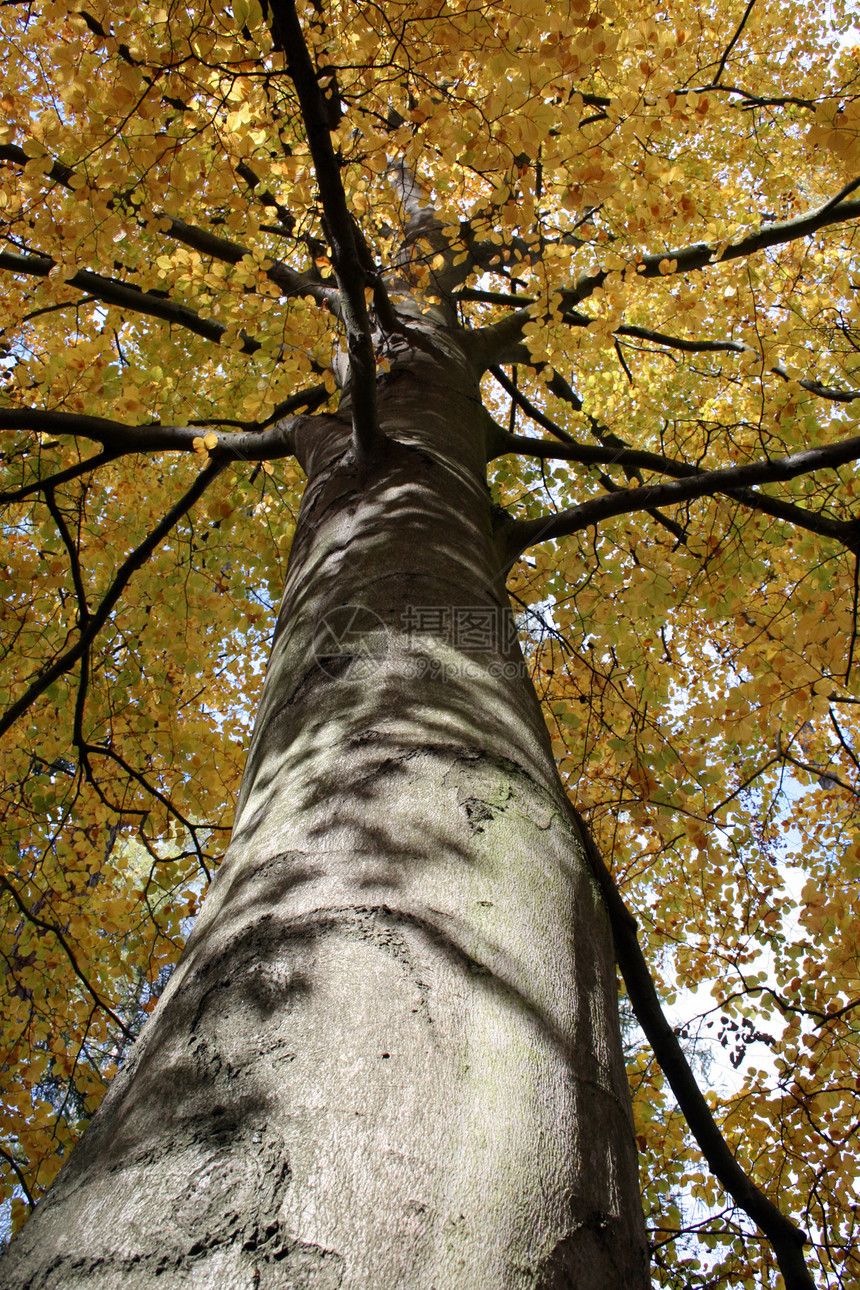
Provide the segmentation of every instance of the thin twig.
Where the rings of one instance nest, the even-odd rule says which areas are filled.
[[[713,79],[714,88],[720,79],[732,50],[739,39],[750,16],[756,0],[749,0],[747,7],[741,20],[732,38],[726,48],[720,60],[717,71]]]

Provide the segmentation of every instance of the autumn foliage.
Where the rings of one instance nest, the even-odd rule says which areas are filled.
[[[857,640],[860,459],[860,59],[846,3],[641,3],[328,0],[297,5],[352,226],[365,307],[384,324],[386,293],[428,309],[447,290],[464,324],[502,339],[484,396],[500,437],[488,484],[529,541],[508,582],[560,768],[637,923],[643,952],[731,1149],[760,1188],[808,1233],[807,1259],[820,1288],[858,1284],[860,1021],[860,644]],[[287,412],[336,407],[348,295],[296,91],[259,0],[179,5],[34,0],[0,7],[5,74],[0,129],[0,341],[3,561],[0,911],[0,1181],[16,1227],[52,1181],[162,989],[226,842],[302,488],[302,473],[275,432]],[[648,1046],[631,1022],[626,1038],[656,1285],[687,1288],[777,1284],[770,1247],[709,1173]],[[416,219],[418,183],[436,218]]]

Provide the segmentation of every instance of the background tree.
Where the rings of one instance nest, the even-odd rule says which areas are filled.
[[[415,443],[477,481],[486,456],[493,511],[452,491],[422,573],[499,556],[563,781],[590,828],[582,840],[605,899],[630,1000],[651,1043],[628,1058],[644,1204],[657,1285],[776,1285],[851,1286],[857,1281],[858,879],[857,799],[858,389],[858,57],[843,4],[700,5],[457,3],[164,5],[97,3],[80,9],[36,0],[0,8],[7,74],[0,131],[5,565],[3,825],[2,1178],[16,1226],[50,1184],[163,986],[227,840],[306,472],[336,520],[369,507],[392,555],[399,529],[418,551],[427,504],[397,453]],[[189,1182],[186,1263],[227,1284],[225,1250],[236,1249],[249,1284],[362,1284],[335,1248],[226,1222],[245,1192],[211,1189],[205,1159]],[[334,699],[315,689],[299,731],[350,693],[362,715],[380,681],[379,634],[349,619],[328,656],[305,637]],[[703,1026],[730,1050],[738,1081],[701,1099],[644,965],[666,1005],[692,990]],[[464,643],[436,715],[519,734],[503,713],[518,708],[539,781],[543,755],[517,684],[463,688]],[[286,604],[301,623],[326,600],[313,561],[343,539],[315,519],[296,546]],[[475,1284],[475,1269],[438,1261],[469,1243],[454,1223],[430,1238],[420,1207],[401,1231],[406,1266],[422,1251],[447,1287]],[[451,619],[406,630],[418,694],[452,667]],[[364,829],[387,827],[397,800],[365,794],[357,762],[314,770],[318,790],[350,792]],[[497,829],[509,788],[459,786],[473,859]],[[540,1261],[524,1235],[514,1285],[580,1284],[569,1250]],[[429,418],[448,396],[428,367],[450,343],[450,400],[482,387],[436,442]],[[265,1164],[273,1213],[287,1184],[269,1140],[245,1139],[229,1118],[224,1133]],[[389,631],[406,610],[474,605],[425,588],[374,613]],[[38,1285],[71,1284],[73,1251],[44,1265]],[[334,461],[357,471],[347,498],[325,492]],[[355,637],[363,683],[353,694],[339,670]],[[536,955],[540,942],[525,916],[504,934]],[[207,1205],[220,1211],[218,1241],[198,1240]],[[501,1122],[513,1103],[487,1095],[487,1122]],[[154,1274],[122,1246],[125,1276]],[[526,846],[544,856],[534,803]],[[807,1233],[806,1272],[789,1216]],[[242,802],[257,801],[259,757]]]

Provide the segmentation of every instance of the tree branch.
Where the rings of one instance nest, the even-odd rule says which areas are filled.
[[[622,324],[611,333],[615,337],[629,337],[688,353],[725,353],[746,354],[761,357],[754,347],[738,341],[706,339],[699,340],[673,336],[654,329],[631,324]],[[783,365],[777,364],[768,370],[787,382],[794,379],[805,391],[834,402],[850,403],[860,398],[860,390],[832,388],[812,378],[793,378]],[[495,303],[536,304],[534,298],[481,291],[463,290],[455,297],[464,300],[479,299]],[[563,320],[572,326],[585,327],[594,319],[578,311],[567,311]],[[528,355],[517,352],[518,361],[529,363]],[[497,367],[492,365],[487,369],[497,376]],[[545,423],[532,413],[533,418],[540,424]],[[860,179],[855,185],[860,186]]]
[[[234,265],[252,255],[246,247],[156,209],[151,217],[161,222],[162,232],[185,245],[215,259]],[[298,272],[280,260],[268,257],[271,261],[269,269],[264,270],[265,276],[282,290],[283,295],[302,295],[311,297],[319,303],[331,307],[337,296],[335,289],[327,286],[314,274]],[[0,145],[0,161],[5,160],[22,167],[33,159],[17,144]],[[54,161],[46,174],[66,188],[76,172],[73,167]],[[240,163],[236,171],[252,187],[260,182],[246,164]],[[279,214],[284,210],[267,191],[261,198],[264,204],[277,206]],[[124,198],[108,200],[108,210],[125,205]],[[136,208],[134,203],[129,203],[134,213]]]
[[[187,246],[222,262],[235,265],[252,254],[248,249],[236,243],[179,219],[156,212],[155,217],[170,225],[165,230],[167,235]],[[320,282],[316,276],[309,273],[300,273],[281,261],[268,256],[271,266],[263,271],[267,279],[279,287],[283,296],[307,296],[337,312],[337,293],[335,289]]]
[[[147,792],[163,805],[168,814],[172,815],[188,832],[196,852],[198,862],[204,873],[207,882],[211,880],[211,871],[205,861],[203,851],[198,837],[199,827],[211,830],[212,826],[195,826],[177,809],[170,799],[150,784],[142,774],[137,771],[110,747],[91,744],[84,739],[79,728],[75,733],[80,735],[78,742],[78,748],[90,781],[96,784],[89,765],[89,754],[95,754],[114,761],[136,782]],[[113,803],[108,804],[120,815],[123,811]],[[99,788],[95,788],[103,800],[107,801]]]
[[[0,1154],[14,1172],[28,1202],[31,1207],[35,1205],[35,1200],[27,1184],[26,1178],[19,1165],[9,1153],[4,1148],[0,1147]]]
[[[35,160],[18,145],[7,143],[0,146],[0,161],[8,161],[23,168],[29,162]],[[74,174],[73,168],[57,161],[52,159],[51,167],[47,172],[47,177],[66,187]]]
[[[295,228],[296,220],[289,210],[284,207],[267,188],[261,193],[257,191],[262,181],[245,161],[240,160],[236,166],[236,172],[263,205],[270,209],[274,209],[278,217],[279,222],[282,227],[282,233],[292,234]]]
[[[720,250],[717,244],[698,243],[688,247],[643,256],[636,261],[637,275],[647,279],[675,276],[708,267],[715,264],[746,258],[762,250],[809,236],[825,227],[860,217],[860,201],[840,203],[837,207],[829,201],[819,208],[785,221],[774,221],[763,225],[759,230]],[[563,307],[579,303],[605,282],[611,271],[599,269],[595,273],[581,277],[571,292],[563,297]],[[668,262],[675,265],[668,274],[660,268]]]
[[[512,560],[530,545],[577,532],[612,517],[658,506],[673,505],[707,495],[724,494],[756,507],[794,522],[804,521],[803,526],[840,541],[852,552],[859,542],[854,522],[830,521],[787,503],[756,493],[748,500],[740,491],[759,484],[780,482],[821,469],[832,468],[860,459],[860,437],[853,437],[821,448],[806,450],[788,457],[706,472],[678,463],[670,463],[675,469],[666,472],[685,476],[668,483],[650,484],[591,499],[573,508],[536,519],[514,521],[509,530]],[[641,455],[629,449],[618,451],[617,462],[625,455],[632,461]],[[585,454],[602,450],[577,447],[577,453]]]
[[[785,221],[774,221],[763,225],[756,231],[721,249],[719,244],[699,243],[686,247],[637,257],[634,261],[637,275],[645,279],[666,278],[704,269],[720,263],[745,258],[762,250],[809,236],[825,227],[860,217],[860,201],[845,202],[840,194],[814,210]],[[505,360],[509,349],[522,339],[522,328],[535,317],[533,308],[525,307],[497,322],[470,333],[470,344],[474,352],[474,359],[485,367]],[[614,270],[599,268],[593,272],[582,274],[574,286],[561,294],[560,308],[568,321],[576,325],[585,325],[592,320],[576,311],[576,306],[599,289]]]
[[[79,270],[65,280],[65,285],[84,291],[101,302],[125,310],[153,317],[184,328],[218,345],[228,329],[225,325],[209,319],[204,319],[194,310],[167,297],[135,287],[87,270]],[[25,255],[9,252],[0,252],[0,269],[17,274],[46,278],[58,263],[48,256]],[[261,348],[261,343],[242,333],[241,353],[253,354]]]
[[[65,518],[57,505],[53,487],[44,488],[45,501],[58,529],[69,558],[73,583],[78,603],[78,627],[83,628],[91,617],[83,584],[78,550],[69,531]]]
[[[0,493],[0,504],[5,504],[22,501],[34,493],[54,489],[63,484],[92,471],[116,459],[121,453],[114,451],[103,451],[88,459],[44,479],[37,480],[18,489]]]
[[[77,13],[83,20],[90,31],[102,40],[107,42],[113,39],[113,33],[104,27],[100,21],[85,10],[81,10]],[[144,64],[138,59],[133,56],[128,45],[123,42],[116,42],[116,51],[124,62],[130,66],[143,69]],[[162,101],[173,107],[178,111],[183,112],[188,111],[188,105],[172,96],[162,95]],[[160,69],[153,78],[141,70],[141,77],[148,86],[154,86],[160,74],[168,69]]]
[[[565,430],[559,426],[528,400],[499,367],[494,365],[489,368],[490,373],[517,405],[523,409],[530,418],[560,441],[570,446],[576,446],[576,440]],[[495,455],[521,450],[514,447],[506,447]],[[532,442],[537,443],[542,441],[526,441],[509,434],[506,443],[515,438],[520,442]]]
[[[845,185],[833,198],[828,201],[822,209],[825,211],[832,209],[839,205],[843,200],[860,186],[860,178],[854,178]]]
[[[99,456],[103,462],[126,453],[150,453],[166,451],[201,452],[202,425],[172,426],[152,423],[136,426],[101,417],[50,410],[24,408],[0,409],[0,429],[19,429],[85,438],[101,444],[107,451]],[[216,441],[208,449],[209,455],[223,465],[230,460],[262,461],[279,459],[294,454],[293,439],[295,427],[305,417],[288,417],[264,429],[225,433],[212,430]],[[49,485],[75,476],[67,471],[49,481],[28,486],[27,492],[38,491]],[[20,491],[13,494],[0,494],[0,501],[20,500]],[[82,473],[80,468],[74,467],[74,475]]]
[[[635,920],[627,908],[597,848],[587,824],[571,805],[570,810],[592,872],[603,896],[612,928],[617,960],[634,1013],[676,1098],[679,1107],[712,1172],[732,1198],[759,1227],[771,1244],[787,1290],[815,1290],[802,1250],[809,1238],[759,1190],[733,1156],[698,1085],[678,1039],[663,1013],[650,972],[638,942]]]
[[[695,340],[676,337],[653,329],[632,325],[623,325],[614,330],[613,335],[641,339],[651,343],[690,353],[727,352],[752,355],[759,358],[759,352],[753,347],[742,342],[726,340]],[[771,367],[769,371],[787,382],[793,379],[805,390],[818,396],[835,402],[850,403],[860,398],[860,390],[844,390],[826,386],[822,382],[808,378],[792,378],[783,365],[779,364]]]
[[[376,366],[365,295],[366,276],[361,264],[355,241],[353,221],[348,208],[340,174],[340,168],[332,147],[326,103],[306,44],[293,0],[264,0],[263,9],[270,21],[270,29],[275,47],[286,56],[288,71],[296,90],[322,200],[326,232],[332,254],[332,262],[340,296],[341,314],[346,330],[351,379],[353,439],[356,454],[363,457],[370,452],[379,435],[376,410]]]
[[[698,467],[653,453],[633,449],[619,441],[617,446],[609,441],[609,435],[601,448],[582,445],[532,404],[505,376],[501,369],[491,366],[490,372],[528,415],[562,442],[563,447],[545,440],[513,435],[494,423],[494,431],[489,440],[490,460],[510,452],[545,459],[571,460],[589,466],[617,465],[641,481],[640,470],[645,469],[680,478],[691,478],[702,473]],[[852,535],[841,522],[832,520],[785,500],[771,497],[748,488],[736,488],[725,494],[747,507],[789,522],[796,526],[844,543]],[[655,508],[647,507],[647,512],[681,542],[686,536],[682,529]],[[601,481],[608,491],[620,491],[602,474]],[[595,422],[591,417],[593,431],[601,438]]]
[[[575,454],[578,447],[574,438],[534,406],[504,374],[500,368],[491,367],[490,372],[512,397],[512,406],[519,405],[530,417],[573,450],[557,454],[564,459],[577,459]],[[528,440],[504,431],[502,427],[497,427],[497,431],[491,436],[488,446],[492,454],[489,460],[509,452],[522,451],[523,444],[537,444],[551,449],[553,445],[540,440]],[[648,512],[655,521],[669,531],[677,541],[682,543],[686,541],[684,528],[664,515],[657,508],[649,508]],[[618,491],[618,486],[601,472],[600,481],[608,491]],[[638,469],[627,462],[620,462],[627,475],[633,475],[641,480]],[[594,418],[590,418],[593,433],[600,439],[604,439]],[[542,459],[554,456],[551,451],[544,453],[538,449],[530,454]],[[607,464],[615,464],[618,459],[617,450],[612,448],[613,455]]]
[[[499,450],[497,455],[515,452],[546,459],[572,460],[588,466],[617,465],[623,468],[651,470],[677,478],[687,479],[702,476],[704,472],[699,467],[645,451],[624,447],[614,448],[610,445],[599,447],[578,444],[560,446],[549,441],[513,435],[505,438],[495,437],[494,444]],[[844,544],[852,539],[851,525],[847,522],[829,519],[789,501],[772,497],[749,488],[736,488],[720,492],[751,509],[758,510]],[[627,490],[635,496],[639,490]]]
[[[713,80],[715,88],[720,79],[732,50],[739,39],[749,18],[756,1],[757,0],[749,0],[747,6],[739,24],[735,32],[723,53]]]

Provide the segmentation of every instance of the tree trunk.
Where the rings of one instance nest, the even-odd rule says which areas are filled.
[[[370,460],[356,463],[343,414],[298,432],[297,453],[309,476],[231,845],[168,989],[69,1164],[7,1255],[0,1279],[8,1287],[158,1287],[413,1290],[643,1290],[648,1280],[632,1123],[619,1039],[613,954],[607,918],[577,843],[538,704],[517,646],[485,471],[487,423],[474,370],[451,332],[425,327],[423,348],[402,352],[378,390],[381,427],[388,437]]]

